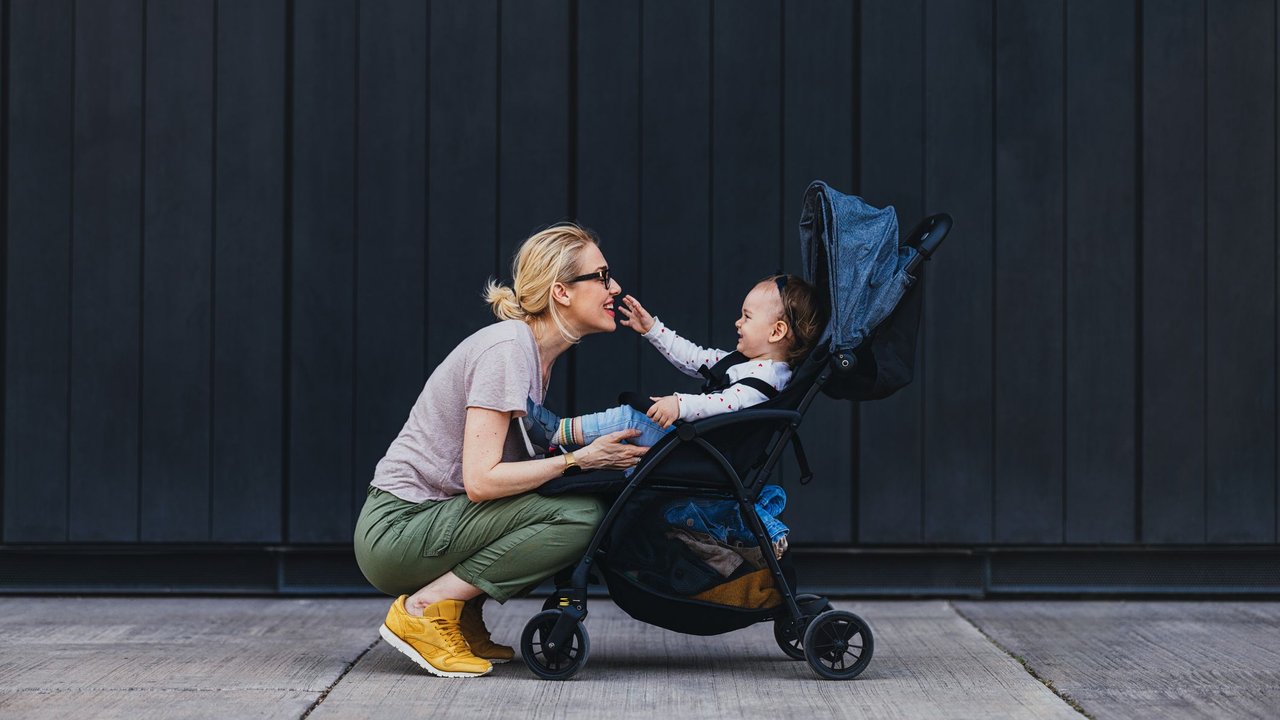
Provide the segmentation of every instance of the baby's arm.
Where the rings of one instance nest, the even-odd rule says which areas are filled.
[[[677,394],[681,420],[690,421],[725,413],[732,412],[764,402],[769,397],[751,385],[736,381],[723,391],[709,394]],[[750,361],[746,363],[735,365],[729,369],[729,378],[739,381],[745,378],[755,378],[780,391],[788,383],[790,376],[789,368],[779,363]]]
[[[729,413],[764,402],[768,398],[758,390],[743,384],[736,384],[721,392],[706,394],[676,394],[679,402],[680,420],[693,421],[716,415]]]
[[[728,353],[723,350],[703,348],[680,336],[669,328],[665,327],[659,319],[655,318],[653,324],[649,331],[643,336],[675,367],[691,377],[701,377],[697,369],[705,364],[708,368],[712,367]]]
[[[670,363],[691,377],[700,377],[697,369],[704,364],[711,367],[728,353],[720,350],[703,348],[681,337],[654,317],[632,295],[626,295],[618,306],[624,317],[621,324],[641,333]]]

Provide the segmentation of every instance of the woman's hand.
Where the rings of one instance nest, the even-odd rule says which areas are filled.
[[[512,424],[514,413],[469,406],[466,417],[462,453],[462,480],[467,497],[474,503],[514,496],[533,490],[563,473],[565,465],[561,456],[515,461],[503,461],[503,453],[506,437]],[[625,444],[621,440],[638,436],[640,431],[628,430],[603,437],[574,453],[580,467],[587,469],[610,468],[627,469],[637,464],[648,448]]]
[[[574,456],[578,463],[584,470],[607,469],[626,469],[637,465],[649,448],[629,444],[621,441],[639,436],[641,431],[634,429],[627,429],[599,437],[588,445],[574,452]]]
[[[642,334],[646,333],[654,326],[654,319],[633,296],[627,295],[622,300],[622,304],[617,307],[623,313],[624,317],[619,323]]]
[[[660,425],[664,429],[672,425],[680,416],[679,400],[676,395],[661,397],[650,397],[654,402],[645,415]]]

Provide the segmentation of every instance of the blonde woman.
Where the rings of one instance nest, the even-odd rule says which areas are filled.
[[[396,597],[380,632],[386,641],[433,674],[451,677],[481,676],[514,656],[512,648],[492,643],[480,609],[486,596],[503,602],[580,558],[605,510],[595,497],[543,497],[531,491],[574,466],[585,470],[634,467],[647,449],[626,443],[637,431],[616,432],[562,457],[531,458],[519,424],[529,400],[542,403],[553,364],[562,353],[585,336],[615,330],[614,299],[621,292],[592,233],[566,223],[539,232],[522,243],[514,262],[511,288],[490,280],[485,296],[499,321],[470,335],[431,373],[401,432],[378,465],[354,534],[356,557],[364,576],[378,589]]]

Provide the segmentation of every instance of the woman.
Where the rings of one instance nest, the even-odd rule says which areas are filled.
[[[356,558],[363,573],[376,588],[397,597],[381,630],[382,637],[433,675],[475,677],[514,657],[512,648],[492,643],[480,611],[486,596],[503,602],[580,558],[605,510],[595,497],[543,497],[531,491],[575,466],[584,470],[632,467],[648,449],[621,442],[637,432],[617,432],[565,456],[532,459],[520,421],[529,398],[541,404],[555,359],[586,335],[615,330],[614,299],[620,291],[592,234],[567,223],[535,234],[521,245],[514,262],[512,288],[490,281],[485,295],[499,321],[467,337],[430,375],[401,432],[377,467],[355,531]]]

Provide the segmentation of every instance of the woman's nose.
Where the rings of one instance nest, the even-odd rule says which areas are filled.
[[[620,283],[616,279],[611,277],[609,282],[609,286],[608,291],[611,296],[615,296],[621,293],[621,288]]]

